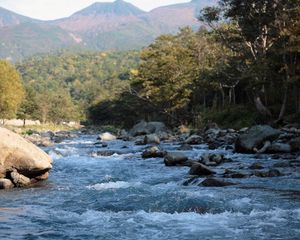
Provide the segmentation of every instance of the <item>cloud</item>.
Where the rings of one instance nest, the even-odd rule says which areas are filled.
[[[90,5],[95,2],[114,2],[111,0],[101,0],[97,1],[93,0],[0,0],[0,6],[16,12],[20,14],[34,18],[46,20],[55,19],[69,16],[75,12],[84,8]],[[147,11],[159,6],[167,5],[177,3],[183,2],[187,2],[190,0],[126,0],[129,2]]]

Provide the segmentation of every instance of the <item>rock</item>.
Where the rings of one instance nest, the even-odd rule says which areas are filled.
[[[239,172],[227,169],[225,169],[225,171],[223,175],[223,177],[228,178],[243,178],[247,177],[247,175],[240,173]]]
[[[3,178],[0,178],[0,189],[10,189],[14,187],[14,185],[11,180]]]
[[[12,132],[4,128],[0,128],[0,166],[7,172],[11,171],[15,169],[21,174],[29,178],[33,178],[49,171],[52,167],[52,161],[50,157],[43,151],[37,147],[33,144],[23,138],[19,135]]]
[[[130,135],[135,137],[136,136],[151,134],[155,133],[158,134],[164,132],[168,132],[168,130],[163,122],[149,122],[141,121],[141,122],[135,125],[130,131]]]
[[[107,157],[111,156],[115,154],[120,154],[116,151],[112,150],[106,150],[104,151],[99,151],[92,153],[92,156],[100,156]]]
[[[135,145],[145,145],[144,137],[139,136],[137,137],[136,137],[135,141]]]
[[[182,144],[181,146],[177,148],[177,150],[182,151],[186,151],[193,150],[193,146],[192,148],[189,144]]]
[[[253,148],[255,149],[252,150],[257,153],[265,153],[270,146],[271,146],[271,142],[270,141],[266,141],[263,145],[264,146],[260,149]]]
[[[144,144],[160,144],[160,140],[158,136],[155,134],[149,134],[145,136],[144,139]]]
[[[259,163],[254,163],[248,168],[251,169],[263,169],[264,167]]]
[[[104,148],[108,147],[108,143],[104,142],[102,142],[101,145],[102,148]]]
[[[216,166],[224,162],[225,160],[224,155],[220,154],[205,154],[201,156],[200,161],[202,163],[208,166]]]
[[[289,143],[292,149],[292,151],[300,151],[300,137],[298,137],[293,139],[289,142]]]
[[[47,172],[39,176],[35,177],[35,179],[40,181],[41,180],[47,180],[49,176],[49,172]]]
[[[236,185],[234,183],[226,182],[212,178],[208,178],[206,179],[202,182],[201,183],[202,186],[209,187],[223,187],[232,185]]]
[[[197,176],[210,175],[215,174],[215,172],[211,170],[206,166],[200,163],[196,163],[192,165],[190,170],[189,173],[191,175],[199,175]]]
[[[272,141],[276,139],[281,133],[279,130],[274,129],[271,127],[267,125],[258,125],[253,127],[252,127],[238,137],[235,144],[235,151],[241,153],[253,153],[255,149],[260,149],[263,145],[264,142],[268,141]]]
[[[203,141],[202,137],[198,135],[194,135],[190,136],[190,137],[186,139],[185,143],[187,144],[194,145],[201,144]]]
[[[3,178],[7,177],[6,176],[6,169],[2,166],[0,164],[0,179]]]
[[[266,172],[260,171],[256,171],[254,174],[255,176],[260,177],[276,177],[281,176],[281,174],[279,170],[275,169],[270,169],[270,170]]]
[[[53,144],[50,139],[51,138],[41,136],[40,134],[31,134],[33,135],[25,136],[25,138],[34,144],[41,147],[45,147],[52,146]]]
[[[267,148],[267,152],[270,153],[288,153],[292,152],[292,148],[290,144],[280,143],[273,143]]]
[[[11,176],[12,182],[16,185],[14,186],[21,187],[25,187],[31,184],[31,180],[25,176],[21,174],[19,174],[15,169],[14,171],[10,173],[10,178]]]
[[[166,152],[161,151],[158,147],[154,146],[151,147],[147,148],[146,148],[142,154],[142,158],[146,159],[147,158],[159,158],[164,157],[165,153]]]
[[[108,132],[107,132],[100,134],[100,135],[99,137],[101,141],[113,141],[117,139],[118,138],[114,135]]]
[[[188,162],[188,157],[181,152],[167,152],[166,156],[165,154],[164,162],[166,166],[170,166],[183,165],[187,160]]]

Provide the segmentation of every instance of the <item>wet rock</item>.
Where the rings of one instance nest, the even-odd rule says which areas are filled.
[[[200,162],[208,166],[216,166],[224,162],[225,162],[226,158],[225,160],[224,155],[220,154],[206,154],[202,155],[199,161]]]
[[[164,123],[160,122],[149,122],[141,121],[141,122],[135,125],[130,131],[130,135],[135,137],[138,136],[150,134],[156,133],[157,134],[164,132],[168,132],[168,130]]]
[[[181,152],[167,152],[164,159],[164,162],[166,166],[172,166],[183,165],[184,163],[188,161],[188,157],[185,154]]]
[[[276,139],[282,133],[278,130],[274,129],[271,127],[267,125],[258,125],[253,127],[252,127],[244,133],[239,136],[235,144],[235,151],[241,153],[253,153],[256,149],[260,149],[265,141],[272,141]]]
[[[159,158],[164,157],[165,153],[165,152],[160,150],[158,147],[154,146],[146,148],[142,154],[142,158],[146,159],[147,158]]]
[[[149,134],[145,136],[144,139],[144,144],[158,144],[156,145],[160,144],[160,138],[155,134]]]
[[[188,144],[182,144],[181,146],[177,148],[177,150],[182,151],[188,151],[193,150],[193,147]]]
[[[21,174],[19,174],[15,169],[14,171],[10,173],[10,178],[11,176],[12,181],[16,187],[25,187],[30,185],[31,184],[31,180],[25,176]]]
[[[53,145],[53,144],[50,139],[51,138],[45,137],[43,137],[39,134],[31,134],[33,135],[25,136],[25,139],[29,140],[29,141],[38,146],[43,147],[48,147]]]
[[[293,151],[300,151],[300,137],[299,137],[292,139],[289,143]]]
[[[273,143],[268,147],[267,152],[270,153],[288,153],[292,152],[292,148],[290,144],[283,143],[279,143],[275,142],[277,143]]]
[[[208,178],[206,179],[202,182],[201,183],[200,185],[207,187],[223,187],[232,185],[236,185],[233,183],[227,182],[220,180],[212,178]]]
[[[27,177],[32,178],[38,176],[47,172],[52,168],[52,159],[43,151],[30,142],[21,137],[21,136],[1,127],[0,130],[0,164],[2,172],[4,168],[6,173],[15,169],[21,174]]]
[[[253,170],[256,169],[263,169],[264,167],[259,163],[254,163],[248,168]]]
[[[47,172],[39,176],[35,177],[35,180],[41,181],[42,180],[47,180],[49,176],[49,172]]]
[[[102,148],[104,148],[108,147],[108,143],[104,142],[102,142],[101,145]]]
[[[113,141],[117,139],[118,138],[114,135],[108,132],[107,132],[100,134],[100,135],[98,139],[102,141]]]
[[[193,135],[189,137],[185,140],[185,142],[186,144],[195,145],[201,144],[203,141],[202,137],[198,135]]]
[[[269,169],[271,170],[264,172],[266,171],[258,171],[254,172],[254,174],[255,176],[264,178],[267,177],[276,177],[281,176],[281,174],[279,170],[275,169]]]
[[[265,153],[271,145],[271,142],[270,141],[266,141],[266,143],[265,141],[261,149],[253,148],[253,151],[257,153]]]
[[[196,163],[192,165],[189,172],[189,175],[195,175],[202,176],[215,174],[216,173],[208,168],[208,167],[203,164],[199,163]]]
[[[145,145],[144,137],[139,136],[135,138],[135,145],[142,146],[140,145]]]
[[[223,177],[228,178],[244,178],[248,176],[244,174],[239,172],[227,169],[225,169],[225,171],[223,175]]]

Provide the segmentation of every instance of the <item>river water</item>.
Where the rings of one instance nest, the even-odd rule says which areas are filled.
[[[74,239],[156,239],[160,240],[169,239],[191,240],[196,239],[237,239],[241,240],[260,239],[300,239],[300,175],[298,167],[280,169],[285,176],[270,178],[253,177],[242,179],[229,179],[239,185],[220,188],[196,186],[197,184],[187,186],[183,184],[188,178],[188,167],[165,167],[162,159],[141,160],[142,146],[135,146],[132,142],[115,141],[109,143],[109,149],[118,150],[119,154],[108,157],[95,156],[92,152],[101,150],[94,143],[97,136],[83,135],[75,139],[69,140],[45,150],[54,158],[54,167],[48,181],[33,188],[0,191],[0,239],[57,239],[61,240]],[[258,159],[252,156],[235,154],[229,151],[218,150],[234,161],[213,169],[221,173],[226,168],[246,169],[250,165],[258,161],[269,166],[283,160],[262,156]],[[207,147],[203,145],[185,153],[192,158],[208,152]],[[175,144],[163,144],[164,149],[175,149]],[[299,157],[293,161],[299,163]]]

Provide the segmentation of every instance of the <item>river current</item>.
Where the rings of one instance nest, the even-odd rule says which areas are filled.
[[[184,183],[188,178],[188,167],[165,167],[162,158],[142,160],[141,155],[144,146],[135,146],[132,142],[114,141],[109,143],[108,149],[117,150],[118,154],[107,157],[96,156],[94,152],[104,150],[95,145],[96,135],[83,135],[46,149],[55,161],[48,181],[41,183],[33,188],[0,191],[0,239],[7,240],[29,239],[35,240],[54,239],[60,240],[77,239],[97,239],[101,240],[120,239],[155,239],[159,240],[170,239],[191,240],[195,239],[208,240],[221,239],[255,240],[262,239],[269,240],[282,239],[295,240],[300,238],[300,178],[299,167],[279,169],[285,174],[281,177],[267,178],[254,177],[229,180],[239,184],[220,188],[199,186],[195,183],[186,187]],[[242,169],[258,161],[254,156],[235,154],[228,150],[208,150],[206,145],[199,145],[192,151],[186,152],[192,159],[206,152],[220,152],[233,159],[232,163],[226,163],[214,169],[217,173],[233,167]],[[259,161],[271,165],[283,160],[273,159],[266,155],[260,157]],[[166,149],[175,149],[177,144],[161,144]],[[299,157],[295,161],[300,161]]]

